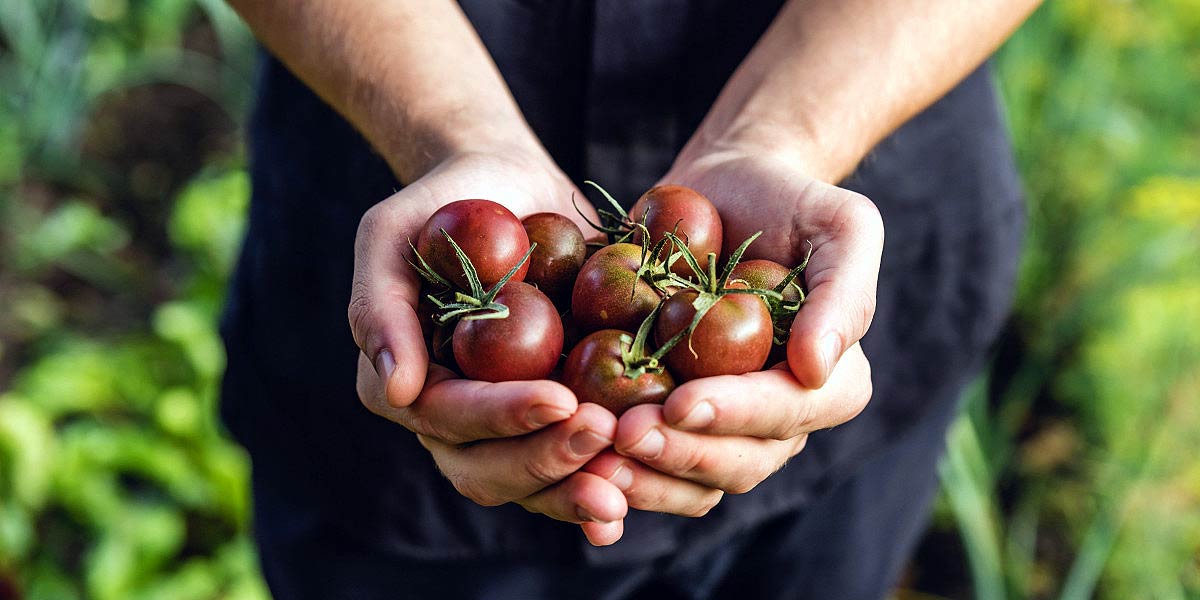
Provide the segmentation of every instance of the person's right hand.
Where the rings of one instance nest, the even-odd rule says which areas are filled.
[[[578,197],[580,208],[596,219],[588,202],[547,157],[514,153],[502,155],[465,154],[452,157],[364,214],[357,233],[353,285],[348,315],[354,339],[361,350],[357,376],[358,397],[368,409],[413,431],[431,454],[439,469],[464,496],[482,505],[491,506],[511,502],[558,520],[581,524],[589,540],[596,545],[611,544],[621,537],[627,506],[623,492],[604,478],[578,469],[613,442],[617,421],[610,412],[594,404],[579,404],[573,394],[562,384],[545,380],[491,383],[461,379],[449,370],[430,363],[417,315],[421,280],[404,258],[411,259],[409,246],[429,216],[441,206],[460,199],[485,198],[504,204],[520,218],[536,212],[557,212],[572,218],[586,233],[591,231],[572,205],[572,193]]]

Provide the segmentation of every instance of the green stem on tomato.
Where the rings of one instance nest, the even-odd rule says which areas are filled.
[[[425,296],[438,308],[436,322],[440,325],[444,325],[456,319],[469,320],[504,319],[509,315],[508,306],[494,301],[501,290],[530,258],[537,244],[533,242],[519,262],[514,266],[488,290],[484,289],[477,270],[467,255],[445,229],[439,229],[454,251],[470,287],[467,291],[455,290],[455,302],[444,302],[432,294]],[[450,283],[431,269],[428,264],[414,247],[413,251],[421,267],[413,265],[425,278],[430,279],[422,270],[424,269],[448,286],[453,287]]]

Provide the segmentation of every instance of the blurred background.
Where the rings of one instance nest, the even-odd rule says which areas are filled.
[[[0,599],[267,598],[248,532],[248,461],[223,435],[215,417],[216,391],[225,360],[216,328],[224,287],[240,238],[249,191],[240,127],[252,94],[255,44],[222,0],[0,0]],[[1200,293],[1200,0],[1058,0],[1041,8],[995,58],[1027,192],[1030,224],[1015,312],[989,371],[973,385],[939,470],[943,486],[931,528],[896,592],[898,598],[1200,598]]]

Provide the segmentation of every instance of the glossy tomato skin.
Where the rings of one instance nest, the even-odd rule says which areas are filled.
[[[584,263],[576,279],[572,294],[572,317],[582,331],[589,332],[604,329],[617,329],[633,332],[658,304],[660,296],[654,287],[637,275],[641,260],[641,247],[627,243],[619,243],[602,248]]]
[[[705,315],[690,336],[680,341],[665,357],[667,366],[679,381],[726,374],[741,374],[762,369],[772,348],[772,323],[768,307],[758,296],[746,294],[726,294]],[[695,309],[692,304],[699,293],[693,290],[684,290],[672,295],[665,303],[655,322],[655,336],[660,345],[689,326],[695,315]]]
[[[586,244],[582,233],[575,223],[563,215],[546,212],[527,216],[522,221],[530,242],[537,244],[530,257],[528,270],[524,281],[535,285],[557,304],[569,297],[576,275],[586,259]]]
[[[651,188],[640,197],[628,214],[634,223],[641,223],[644,216],[651,238],[647,243],[640,232],[634,234],[633,243],[652,245],[662,238],[666,232],[673,232],[686,242],[703,269],[707,267],[707,255],[711,252],[719,254],[722,250],[723,232],[722,224],[717,210],[705,196],[690,188],[678,185],[664,185]],[[686,262],[679,260],[672,270],[686,277],[692,273]]]
[[[731,274],[730,281],[742,281],[752,288],[772,290],[790,273],[790,269],[774,261],[763,259],[744,260],[737,264]],[[799,286],[804,272],[796,279],[782,292],[785,302],[795,302],[801,299],[801,290]]]
[[[453,355],[462,374],[470,379],[492,382],[545,379],[554,370],[563,349],[563,326],[556,309],[550,300],[534,286],[521,282],[509,281],[494,300],[510,308],[506,319],[461,320],[455,327],[452,341]]]
[[[626,376],[621,351],[629,346],[621,340],[622,335],[631,341],[634,334],[612,329],[606,329],[591,333],[574,347],[568,356],[563,369],[562,383],[574,392],[580,403],[589,402],[598,404],[619,416],[630,407],[640,404],[663,402],[675,386],[672,376],[665,370],[659,373],[644,373],[633,379]]]
[[[741,262],[735,266],[729,281],[741,283],[750,287],[761,289],[774,289],[789,273],[790,269],[776,262],[764,259],[756,259]],[[801,288],[803,273],[782,292],[785,302],[795,302],[801,299]],[[774,345],[768,359],[768,364],[773,365],[786,361],[786,344],[781,345]],[[779,324],[786,329],[790,328],[790,320]]]
[[[431,216],[420,231],[416,245],[417,250],[435,272],[464,289],[468,289],[467,279],[453,249],[440,230],[444,229],[463,250],[473,263],[485,288],[490,288],[521,260],[530,245],[528,237],[519,219],[504,206],[490,200],[472,199],[453,202],[442,207]],[[528,269],[528,262],[513,276],[512,281],[522,281]]]

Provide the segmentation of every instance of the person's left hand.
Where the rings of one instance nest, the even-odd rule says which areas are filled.
[[[790,267],[801,262],[810,242],[814,251],[804,277],[810,292],[792,327],[787,349],[788,360],[761,372],[697,379],[679,386],[662,405],[649,404],[632,407],[619,420],[613,448],[592,459],[584,470],[608,479],[625,492],[630,508],[700,517],[718,503],[724,494],[750,491],[802,450],[810,432],[844,423],[863,410],[872,393],[869,363],[858,343],[872,320],[884,229],[875,205],[859,194],[818,181],[783,159],[737,151],[708,154],[696,161],[679,161],[662,182],[688,185],[709,197],[723,217],[726,253],[758,230],[765,232],[749,249],[745,258],[768,258]]]

